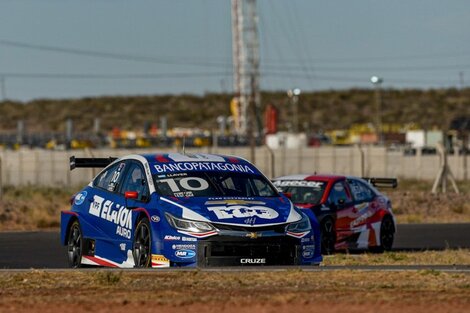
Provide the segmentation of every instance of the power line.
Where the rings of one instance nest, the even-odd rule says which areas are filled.
[[[224,72],[220,72],[182,73],[138,73],[134,74],[130,73],[126,74],[112,74],[90,73],[28,73],[0,72],[0,77],[5,78],[22,78],[45,79],[155,79],[178,78],[187,78],[210,77],[224,77],[228,74]]]
[[[330,81],[348,83],[352,83],[365,84],[370,85],[369,79],[365,77],[361,77],[357,76],[353,77],[349,76],[342,76],[316,75],[314,79],[321,81]],[[387,81],[391,84],[409,83],[418,84],[438,84],[438,85],[446,83],[444,80],[418,80],[388,77],[387,76]],[[301,73],[296,73],[269,71],[264,71],[261,73],[265,76],[275,77],[280,76],[286,76],[294,78],[306,78],[305,74]],[[448,80],[448,84],[455,84]]]
[[[171,65],[187,65],[220,68],[227,69],[227,61],[207,61],[209,59],[181,57],[156,57],[108,52],[71,48],[33,44],[8,40],[0,40],[0,45],[10,46],[20,48],[46,51],[86,56],[120,60],[162,64]],[[306,74],[310,75],[308,67],[306,67],[305,62],[322,62],[320,60],[334,62],[355,62],[359,60],[401,60],[417,58],[455,57],[456,55],[465,56],[470,56],[470,54],[449,54],[419,55],[380,57],[356,58],[347,58],[311,59],[305,60],[300,57],[295,60],[301,64],[285,64],[290,61],[281,56],[281,65],[265,62],[260,65],[264,68],[292,70],[301,70]],[[459,65],[435,65],[413,66],[394,66],[382,67],[378,66],[350,67],[339,67],[315,66],[315,71],[329,71],[333,72],[350,71],[420,71],[447,70],[460,70],[470,68],[470,64],[463,64]],[[292,39],[285,33],[291,45],[293,44]],[[277,16],[277,11],[273,11]]]
[[[185,59],[181,57],[155,57],[139,55],[126,54],[109,52],[95,51],[82,49],[61,47],[44,45],[40,45],[21,42],[8,40],[0,40],[0,45],[10,46],[20,48],[62,53],[77,55],[121,60],[130,61],[152,63],[178,65],[186,65],[218,67],[225,66],[224,63],[196,60],[198,59]]]
[[[388,72],[398,71],[402,72],[419,71],[430,71],[453,70],[458,70],[468,68],[470,68],[470,64],[455,64],[453,65],[436,65],[414,66],[388,66],[383,67],[379,66],[369,67],[371,66],[355,67],[338,67],[316,66],[315,69],[316,71],[333,72],[349,72],[353,71],[358,72],[363,72],[367,71],[371,72],[378,71],[383,72],[390,71]],[[268,69],[276,69],[294,71],[304,71],[304,66],[275,65],[267,64],[262,64],[262,67]]]

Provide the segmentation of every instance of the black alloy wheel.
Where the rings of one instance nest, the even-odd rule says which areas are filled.
[[[394,240],[394,232],[395,234],[394,224],[392,218],[389,216],[385,216],[382,221],[380,231],[380,244],[382,251],[390,251],[392,248]]]
[[[335,224],[333,218],[329,217],[327,217],[321,221],[321,246],[322,254],[327,255],[333,254],[335,251],[336,235],[335,228]]]
[[[69,266],[73,268],[77,268],[81,267],[81,263],[83,250],[83,240],[81,228],[78,219],[72,223],[69,231],[68,238],[67,243],[68,241],[68,258]]]
[[[135,231],[133,247],[133,255],[135,263],[135,267],[142,268],[150,266],[151,262],[151,237],[150,226],[149,222],[147,218],[142,218],[138,223]]]

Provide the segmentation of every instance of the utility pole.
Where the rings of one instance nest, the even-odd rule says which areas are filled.
[[[296,88],[288,90],[287,94],[291,101],[293,108],[292,106],[293,118],[293,122],[292,128],[294,133],[297,134],[299,131],[299,118],[298,105],[298,101],[301,91],[299,88]]]
[[[258,17],[256,11],[256,0],[231,0],[232,23],[233,71],[234,92],[239,108],[239,120],[236,126],[237,132],[241,135],[248,135],[250,112],[249,106],[253,103],[255,110],[255,118],[259,134],[262,129],[259,114],[261,102],[259,80],[260,82],[259,63]],[[254,132],[255,127],[251,128]]]
[[[463,179],[465,182],[468,178],[468,167],[467,160],[468,142],[469,138],[467,129],[467,125],[464,126],[466,127],[462,129],[462,134],[461,132],[462,140],[462,146],[463,168]],[[464,85],[464,74],[461,70],[461,72],[459,72],[459,81],[460,85],[459,92],[459,108],[462,109],[463,107],[463,96],[462,92]]]
[[[382,123],[382,109],[381,88],[381,84],[383,83],[383,79],[377,76],[372,76],[370,80],[375,87],[375,93],[376,115],[376,119],[375,124],[377,137],[379,145],[383,145]]]
[[[5,82],[5,78],[4,76],[0,76],[0,86],[1,96],[1,100],[4,101],[6,100],[6,91]]]

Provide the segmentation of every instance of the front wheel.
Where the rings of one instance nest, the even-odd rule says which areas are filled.
[[[150,266],[151,262],[151,235],[150,226],[149,222],[147,218],[142,218],[138,223],[135,232],[133,246],[133,255],[135,263],[135,267],[142,268]]]
[[[320,225],[321,227],[321,246],[322,254],[327,255],[333,254],[335,251],[336,235],[335,228],[335,224],[333,219],[329,217],[328,217],[323,220],[322,221]]]
[[[69,266],[73,268],[77,268],[81,267],[81,263],[83,250],[83,240],[81,228],[78,220],[75,220],[72,224],[70,228],[67,242],[68,244],[68,260]]]
[[[392,218],[389,216],[385,216],[382,221],[381,223],[380,230],[380,241],[379,246],[371,248],[372,253],[373,252],[382,253],[385,251],[391,251],[393,245],[394,239],[395,227]]]

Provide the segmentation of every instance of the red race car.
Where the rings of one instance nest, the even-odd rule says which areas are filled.
[[[376,252],[381,252],[391,250],[396,230],[396,224],[392,209],[391,201],[374,187],[390,187],[395,188],[398,180],[391,178],[362,178],[349,176],[327,175],[318,175],[295,175],[279,177],[273,180],[274,185],[288,196],[297,207],[304,209],[312,209],[320,223],[322,237],[321,241],[323,254],[330,254],[337,250],[369,249]]]

